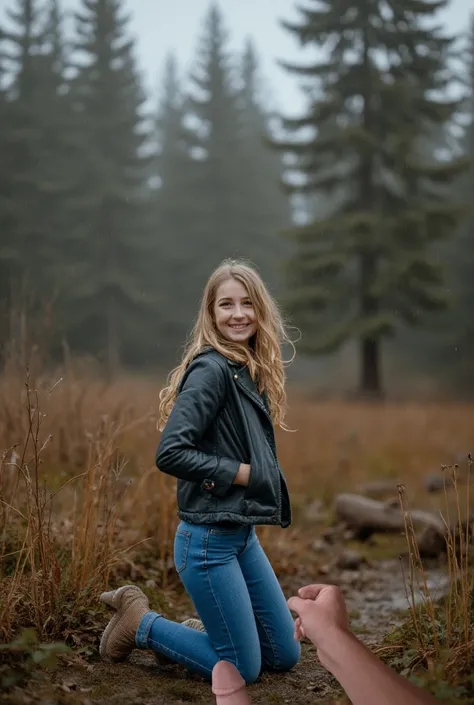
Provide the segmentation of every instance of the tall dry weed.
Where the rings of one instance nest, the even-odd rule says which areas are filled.
[[[172,558],[174,533],[177,522],[175,480],[159,472],[153,462],[157,444],[156,418],[160,380],[129,375],[107,385],[93,363],[65,358],[63,366],[52,371],[33,356],[29,361],[29,378],[19,363],[9,359],[0,374],[0,621],[6,638],[19,625],[36,625],[43,633],[60,635],[65,613],[73,616],[95,601],[100,590],[119,574],[131,578],[139,565],[144,576],[151,567],[155,582],[165,588],[175,577]],[[461,405],[373,404],[309,401],[290,389],[289,425],[298,433],[278,432],[279,457],[289,482],[295,513],[318,496],[330,501],[337,491],[355,489],[361,480],[390,476],[406,482],[412,501],[416,499],[425,474],[439,465],[440,459],[451,458],[469,446],[474,428],[474,412]],[[296,572],[304,556],[304,542],[296,522],[292,529],[263,528],[259,533],[270,558],[280,573]],[[424,490],[419,498],[427,501]]]
[[[11,639],[21,626],[33,626],[41,637],[59,637],[89,605],[96,604],[98,594],[107,586],[111,568],[123,559],[124,554],[153,537],[158,545],[169,546],[172,527],[168,507],[172,507],[172,481],[163,481],[156,468],[142,465],[140,442],[144,429],[154,424],[152,408],[141,414],[122,396],[115,404],[105,398],[107,390],[91,376],[80,381],[72,368],[54,379],[39,371],[26,374],[20,384],[21,371],[9,363],[0,377],[2,433],[3,450],[0,463],[0,622],[3,639]],[[128,467],[130,461],[122,447],[130,444],[132,437],[134,446],[132,473]],[[163,554],[163,574],[167,574],[167,563]],[[94,402],[90,396],[90,386],[95,387]]]
[[[442,516],[446,529],[446,548],[448,580],[447,594],[441,597],[430,589],[425,566],[420,554],[417,537],[404,486],[399,487],[400,508],[403,514],[408,551],[407,601],[412,618],[388,640],[397,642],[397,648],[409,654],[408,660],[400,660],[408,671],[422,664],[435,679],[441,680],[445,678],[453,686],[469,677],[474,666],[474,574],[472,562],[473,553],[474,521],[471,506],[470,485],[472,469],[472,459],[469,453],[467,460],[467,476],[463,473],[464,502],[461,498],[457,465],[443,466],[445,507]]]

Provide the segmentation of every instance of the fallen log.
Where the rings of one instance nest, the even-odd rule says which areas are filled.
[[[358,485],[357,489],[360,494],[366,496],[373,498],[381,498],[392,495],[397,492],[397,487],[401,481],[394,479],[385,479],[381,480],[377,480],[364,482]]]
[[[405,531],[404,515],[397,499],[383,502],[355,494],[346,494],[336,495],[333,507],[336,520],[343,531],[352,531],[352,538],[364,541],[375,533],[396,533]],[[436,558],[447,551],[446,541],[448,536],[447,528],[441,516],[424,510],[415,509],[410,511],[407,521],[409,527],[412,521],[416,532],[416,539],[421,558]],[[449,529],[449,541],[457,554],[463,544],[460,540],[460,531],[462,535],[465,549],[465,542],[474,543],[474,512],[459,525],[455,524]]]
[[[378,532],[388,532],[395,533],[404,531],[405,527],[404,518],[398,501],[391,500],[384,502],[356,494],[343,493],[336,496],[333,507],[335,516],[358,534],[360,538],[367,538],[372,534]],[[445,533],[445,526],[442,518],[430,512],[422,510],[411,510],[410,515],[414,526],[430,527],[444,537]]]

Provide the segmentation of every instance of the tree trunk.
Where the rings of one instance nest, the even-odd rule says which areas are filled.
[[[375,532],[396,533],[403,531],[405,527],[404,518],[398,502],[383,502],[355,494],[344,493],[336,496],[333,505],[333,510],[336,517],[347,524],[349,528],[360,531],[364,530],[367,535]],[[444,537],[445,533],[445,525],[440,517],[431,512],[415,509],[410,512],[411,518],[414,524],[432,528]]]
[[[107,304],[107,375],[109,382],[117,376],[120,366],[119,336],[118,331],[118,314],[115,298],[110,294]]]
[[[382,394],[380,363],[380,340],[364,338],[361,341],[361,351],[360,390],[363,395],[367,395],[376,398],[380,398]]]
[[[374,288],[377,277],[377,255],[370,240],[369,232],[362,233],[366,241],[360,256],[360,317],[363,322],[373,319],[379,311],[379,302],[374,292]],[[380,341],[376,338],[362,334],[360,341],[360,393],[378,398],[382,395],[380,366],[379,362],[380,352]],[[363,47],[362,62],[365,70],[364,83],[362,90],[362,96],[364,104],[363,113],[363,125],[366,135],[374,134],[375,129],[374,121],[377,117],[374,115],[376,98],[372,84],[372,69],[370,55],[370,39],[368,33],[370,22],[367,14],[365,27],[363,33]],[[369,213],[377,211],[377,188],[374,182],[374,157],[370,146],[366,145],[362,152],[361,161],[360,206],[362,211]],[[369,12],[368,7],[364,6],[367,13]]]

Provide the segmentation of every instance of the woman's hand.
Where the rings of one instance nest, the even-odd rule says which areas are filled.
[[[234,480],[233,484],[242,486],[246,487],[248,485],[250,473],[250,464],[240,464],[238,472]]]

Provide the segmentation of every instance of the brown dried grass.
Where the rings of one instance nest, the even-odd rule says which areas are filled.
[[[5,640],[12,637],[20,626],[34,624],[40,635],[60,637],[66,627],[62,616],[67,608],[69,621],[97,599],[97,595],[107,584],[111,569],[131,548],[159,566],[158,580],[163,587],[175,579],[171,558],[176,522],[175,480],[158,472],[153,461],[159,437],[156,426],[160,380],[129,375],[107,385],[92,364],[68,359],[60,370],[48,371],[32,359],[27,378],[24,369],[10,360],[0,375],[0,512],[0,622]],[[380,404],[307,401],[297,390],[291,390],[288,423],[295,433],[278,432],[279,456],[286,473],[296,508],[303,507],[316,497],[330,500],[337,491],[354,489],[362,480],[396,476],[417,494],[424,475],[464,452],[472,441],[474,421],[473,407],[453,404]],[[260,535],[272,561],[291,572],[296,570],[304,552],[308,536],[302,536],[296,525],[286,533],[264,528]]]

